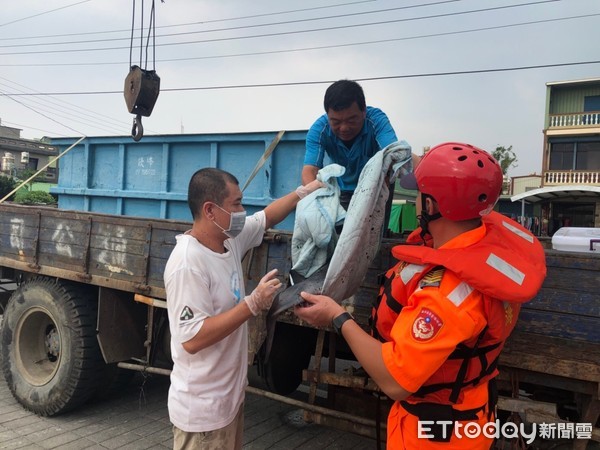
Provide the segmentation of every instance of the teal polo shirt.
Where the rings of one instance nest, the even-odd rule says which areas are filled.
[[[378,108],[367,106],[365,122],[362,130],[349,148],[334,134],[329,124],[327,113],[315,121],[307,133],[304,165],[311,165],[320,168],[324,166],[325,154],[334,163],[340,164],[346,168],[344,175],[338,178],[338,183],[342,191],[355,191],[360,173],[367,162],[373,155],[390,144],[399,140],[386,114]]]

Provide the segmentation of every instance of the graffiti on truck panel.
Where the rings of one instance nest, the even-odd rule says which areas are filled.
[[[24,238],[23,234],[24,226],[24,219],[12,218],[10,222],[10,243],[12,248],[17,249],[20,257],[24,257]]]
[[[52,241],[55,242],[55,248],[58,255],[66,256],[73,259],[73,251],[72,247],[69,243],[75,242],[75,237],[69,225],[63,223],[59,223],[52,237]]]
[[[105,236],[102,242],[101,246],[103,249],[100,253],[98,258],[100,263],[104,264],[105,268],[111,272],[116,273],[124,273],[130,275],[134,273],[126,269],[126,261],[127,245],[126,232],[125,228],[118,226],[111,230],[111,236]]]

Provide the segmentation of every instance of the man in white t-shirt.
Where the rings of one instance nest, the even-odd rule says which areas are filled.
[[[276,200],[261,211],[247,218],[242,203],[242,193],[237,179],[227,172],[212,167],[197,170],[189,182],[188,202],[193,218],[192,229],[176,238],[177,242],[166,265],[164,274],[171,338],[171,350],[174,363],[168,399],[168,409],[174,432],[174,449],[242,449],[244,392],[247,382],[247,320],[270,307],[277,291],[281,286],[274,270],[265,275],[250,296],[245,293],[241,261],[247,250],[261,244],[265,230],[280,222],[293,210],[300,199],[323,185],[317,180]]]

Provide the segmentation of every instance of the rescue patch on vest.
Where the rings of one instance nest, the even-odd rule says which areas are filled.
[[[180,317],[178,318],[182,321],[186,321],[191,319],[195,316],[194,315],[191,309],[187,306],[185,306],[181,313]]]
[[[443,325],[443,321],[434,312],[427,308],[422,308],[419,314],[412,325],[412,335],[415,340],[422,342],[430,340],[435,337]]]
[[[440,268],[438,269],[434,269],[429,272],[420,280],[419,285],[421,288],[428,287],[439,287],[444,273],[444,268]]]

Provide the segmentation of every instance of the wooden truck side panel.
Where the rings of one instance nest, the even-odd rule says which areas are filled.
[[[163,276],[164,267],[175,242],[175,236],[190,228],[191,223],[164,219],[148,219],[37,207],[2,204],[0,208],[0,264],[28,272],[58,277],[161,299],[165,299]],[[547,250],[548,275],[538,295],[523,307],[517,330],[524,332],[600,344],[600,256],[591,254],[567,253]],[[283,275],[289,272],[291,265],[290,255],[291,232],[273,230],[266,235],[262,250],[256,249],[248,256],[247,269],[248,289],[252,289],[265,272],[276,266]],[[353,311],[359,323],[366,328],[381,277],[395,262],[390,249],[399,242],[383,239],[380,251],[370,267],[361,288],[353,300]],[[292,317],[282,319],[298,323]]]
[[[163,270],[175,242],[175,236],[190,228],[190,223],[167,220],[146,219],[73,211],[68,211],[45,207],[31,207],[12,205],[0,205],[0,264],[16,269],[38,274],[58,277],[80,282],[142,294],[164,299]]]
[[[541,289],[532,301],[524,305],[517,326],[519,330],[536,334],[593,343],[600,344],[600,255],[584,253],[572,253],[546,250],[547,276]]]

